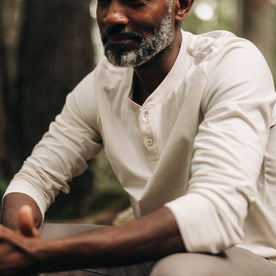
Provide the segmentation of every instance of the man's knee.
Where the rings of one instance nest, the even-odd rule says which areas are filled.
[[[211,259],[208,254],[185,253],[180,253],[178,254],[174,254],[164,258],[158,261],[154,266],[151,272],[150,276],[208,276],[225,275],[221,269],[219,273],[218,272],[219,267],[215,260]]]
[[[219,276],[223,275],[225,276],[248,275],[253,276],[276,275],[276,265],[269,261],[252,253],[247,250],[236,247],[225,250],[222,254],[217,255],[194,253],[184,253],[174,254],[164,258],[157,262],[153,268],[150,276]]]

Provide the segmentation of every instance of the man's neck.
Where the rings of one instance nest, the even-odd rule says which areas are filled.
[[[138,104],[142,105],[149,95],[151,95],[160,84],[165,78],[173,66],[178,55],[181,45],[182,37],[180,32],[178,32],[175,37],[173,43],[167,48],[163,51],[158,54],[149,61],[142,65],[134,69],[135,72],[133,82],[134,82],[133,89],[133,100]]]

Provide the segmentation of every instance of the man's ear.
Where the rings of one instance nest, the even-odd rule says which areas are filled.
[[[179,21],[183,21],[185,19],[189,12],[191,8],[194,1],[195,0],[176,0],[176,9],[175,19]]]

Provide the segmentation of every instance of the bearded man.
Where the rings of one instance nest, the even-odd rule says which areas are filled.
[[[229,276],[234,275],[276,275],[276,224],[275,185],[276,157],[276,128],[275,89],[270,71],[264,59],[253,44],[228,32],[218,31],[196,36],[181,30],[181,24],[190,10],[193,0],[98,0],[97,17],[106,56],[98,65],[68,96],[63,109],[10,184],[4,197],[0,249],[0,275],[24,275],[41,272],[45,275],[146,275],[154,276],[217,275]],[[69,192],[68,182],[87,168],[87,161],[97,155],[103,148],[119,181],[129,194],[136,219],[123,225],[99,229],[95,226],[42,226],[42,234],[49,239],[41,239],[37,229],[41,224],[45,212],[59,191]]]

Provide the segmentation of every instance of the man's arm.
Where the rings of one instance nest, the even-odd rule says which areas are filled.
[[[42,263],[44,268],[44,262],[46,259],[46,267],[55,270],[55,266],[62,268],[70,268],[72,269],[92,266],[96,267],[107,266],[128,265],[158,258],[174,253],[186,251],[173,215],[170,210],[165,207],[146,216],[123,225],[108,228],[90,233],[84,234],[78,236],[65,238],[60,240],[56,240],[48,241],[46,252],[56,252],[55,260],[60,257],[58,261],[59,265],[53,263],[53,267],[49,266],[49,257],[52,258],[50,254],[46,253],[45,258],[42,258]],[[38,252],[42,251],[39,247]]]
[[[7,227],[15,230],[19,229],[17,224],[19,211],[22,206],[27,205],[31,207],[34,221],[34,225],[37,229],[41,224],[42,220],[42,215],[38,206],[34,200],[30,197],[22,193],[9,193],[3,200],[3,201],[1,209],[1,223]]]
[[[10,275],[6,272],[14,270],[22,276],[26,272],[38,272],[71,270],[81,268],[106,266],[127,265],[144,261],[151,260],[165,256],[169,254],[186,251],[184,245],[179,233],[174,217],[169,209],[163,208],[142,218],[126,224],[76,236],[53,240],[46,240],[30,238],[25,237],[4,227],[0,227],[0,275]],[[14,255],[17,255],[16,259],[11,260]]]

